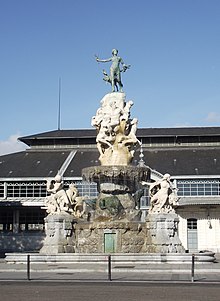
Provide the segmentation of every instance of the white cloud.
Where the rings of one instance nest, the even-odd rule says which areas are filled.
[[[28,147],[27,146],[21,142],[17,140],[19,136],[18,134],[14,134],[16,135],[11,135],[7,140],[3,141],[0,140],[0,155],[2,155],[16,152],[24,150]]]
[[[220,121],[220,114],[216,112],[209,112],[206,118],[205,119],[206,122],[211,123],[219,123]]]

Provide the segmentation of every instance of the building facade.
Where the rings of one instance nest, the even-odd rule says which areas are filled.
[[[46,180],[54,178],[58,172],[67,186],[73,182],[77,185],[80,195],[87,195],[94,200],[97,195],[97,188],[95,183],[89,183],[83,180],[81,174],[82,168],[92,166],[99,165],[99,155],[96,145],[96,130],[56,130],[29,136],[18,139],[27,145],[26,151],[0,156],[0,252],[29,251],[38,251],[42,246],[44,235],[44,218],[46,214],[44,207],[44,200],[47,195],[46,186]],[[211,250],[215,252],[220,252],[220,146],[220,127],[196,127],[194,128],[145,128],[137,130],[137,137],[142,143],[142,149],[137,149],[132,165],[137,165],[143,162],[151,168],[152,180],[158,180],[164,173],[169,173],[177,191],[179,199],[176,211],[180,219],[178,228],[179,236],[186,250],[193,251]],[[140,207],[142,211],[142,220],[146,218],[149,207],[149,199],[148,192],[146,189],[140,200]]]

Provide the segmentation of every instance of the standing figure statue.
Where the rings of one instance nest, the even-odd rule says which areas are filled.
[[[103,79],[111,84],[112,88],[112,92],[115,92],[115,86],[117,91],[118,91],[118,88],[117,83],[119,86],[119,91],[122,92],[123,85],[121,79],[121,72],[125,72],[129,67],[130,69],[130,65],[125,65],[122,58],[118,56],[118,51],[117,49],[113,49],[112,52],[112,57],[107,59],[99,59],[96,55],[96,61],[99,62],[112,62],[112,64],[110,68],[110,77],[104,69],[103,71],[104,77]],[[122,69],[120,69],[120,64],[122,65]]]
[[[175,189],[172,184],[170,180],[170,175],[168,174],[164,174],[163,178],[153,183],[149,183],[142,181],[142,185],[149,185],[149,190],[151,207],[149,211],[149,213],[165,213],[174,212],[174,210],[173,206],[175,206],[177,202],[178,197]]]

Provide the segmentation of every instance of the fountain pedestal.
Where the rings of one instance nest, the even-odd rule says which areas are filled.
[[[107,222],[96,222],[90,223],[84,223],[76,224],[75,228],[76,234],[76,239],[77,243],[76,250],[77,253],[140,253],[144,251],[144,244],[146,236],[144,229],[144,223],[136,222],[115,221]]]
[[[170,213],[162,214],[164,213],[158,214],[148,214],[146,221],[146,229],[147,233],[146,242],[146,253],[181,253],[185,251],[179,238],[177,232],[179,220],[178,216],[174,213]]]
[[[45,219],[45,226],[46,236],[43,247],[41,248],[40,253],[45,254],[71,253],[75,253],[75,235],[73,231],[73,228],[74,218],[71,214],[63,212],[59,214],[49,214]]]

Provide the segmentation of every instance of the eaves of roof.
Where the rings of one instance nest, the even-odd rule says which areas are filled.
[[[47,139],[60,138],[64,139],[71,138],[86,138],[95,137],[96,133],[97,132],[93,129],[77,129],[75,130],[57,130],[45,132],[28,136],[20,137],[19,139],[20,141],[34,139]]]
[[[220,205],[220,196],[216,196],[204,197],[198,196],[200,197],[181,197],[178,202],[178,207],[187,206],[205,205],[209,206],[210,205]]]
[[[9,198],[0,200],[0,207],[3,206],[37,206],[44,206],[45,202],[45,198],[38,198],[35,197],[31,198]]]

